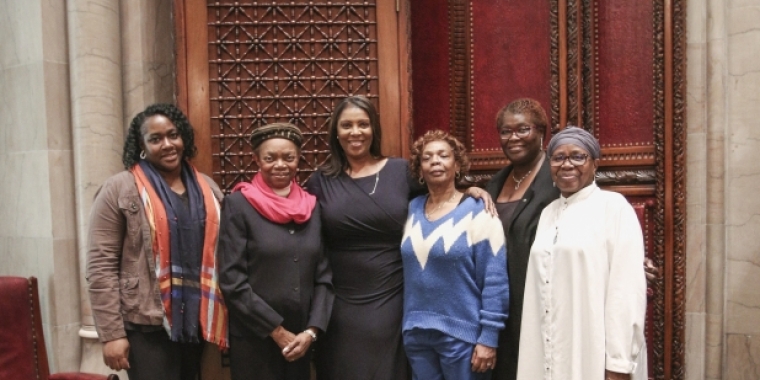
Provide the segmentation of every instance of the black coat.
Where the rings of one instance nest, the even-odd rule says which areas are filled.
[[[500,336],[497,354],[497,362],[493,378],[495,380],[514,380],[516,375],[523,301],[527,269],[531,246],[535,238],[537,227],[542,210],[560,195],[559,189],[553,186],[553,182],[551,178],[549,161],[547,157],[514,212],[509,231],[505,231],[510,294],[509,315],[506,325]],[[512,166],[508,166],[496,173],[485,188],[494,200],[496,200],[512,170]]]
[[[333,276],[323,252],[321,241],[321,219],[319,205],[315,208],[308,222],[301,224],[277,224],[263,217],[239,191],[225,198],[221,216],[218,249],[219,282],[229,310],[230,334],[236,336],[265,338],[279,325],[296,334],[311,326],[325,331],[330,318],[334,296],[331,280]]]

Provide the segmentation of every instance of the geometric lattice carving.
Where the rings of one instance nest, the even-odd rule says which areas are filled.
[[[328,119],[335,104],[346,96],[363,94],[377,102],[378,90],[377,30],[375,1],[297,1],[237,2],[208,1],[211,136],[215,178],[222,188],[228,192],[238,181],[250,180],[256,169],[248,137],[254,129],[272,122],[291,122],[301,129],[305,137],[298,179],[302,182],[328,158]]]

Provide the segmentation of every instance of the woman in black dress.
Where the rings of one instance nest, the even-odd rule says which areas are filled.
[[[238,184],[224,203],[221,220],[219,246],[220,284],[229,309],[230,323],[230,354],[231,374],[233,379],[306,380],[310,378],[310,346],[320,332],[326,330],[334,297],[331,285],[331,272],[322,251],[320,215],[314,196],[305,192],[294,180],[298,165],[302,135],[298,128],[291,124],[281,123],[262,127],[254,131],[251,137],[255,161],[260,169],[251,182]]]
[[[399,158],[386,158],[381,155],[381,132],[378,115],[373,104],[365,97],[354,96],[344,99],[334,110],[330,123],[330,161],[310,178],[306,188],[318,198],[322,212],[323,235],[326,253],[333,271],[333,281],[336,297],[328,331],[318,344],[316,361],[318,378],[324,380],[403,380],[409,378],[408,363],[401,343],[401,322],[403,307],[403,270],[399,248],[407,213],[408,199],[422,188],[409,177],[407,161]]]

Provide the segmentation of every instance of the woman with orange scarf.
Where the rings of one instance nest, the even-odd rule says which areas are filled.
[[[115,370],[126,370],[131,380],[160,379],[193,380],[199,377],[203,342],[208,341],[223,347],[227,347],[227,314],[217,282],[216,249],[219,227],[221,191],[211,179],[197,171],[187,160],[196,154],[192,128],[183,113],[173,105],[159,104],[150,106],[131,121],[123,152],[123,160],[126,170],[107,179],[96,195],[90,218],[87,276],[94,320],[100,340],[104,342],[103,355],[106,365]]]

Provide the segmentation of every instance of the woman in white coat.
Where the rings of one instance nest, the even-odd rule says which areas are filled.
[[[633,209],[621,194],[602,190],[593,182],[600,155],[600,144],[591,134],[579,128],[569,127],[554,136],[548,147],[552,178],[562,196],[547,206],[542,212],[529,259],[521,331],[517,380],[553,379],[586,380],[623,380],[646,378],[646,354],[644,332],[646,305],[646,286],[643,266],[644,250],[642,231]]]

